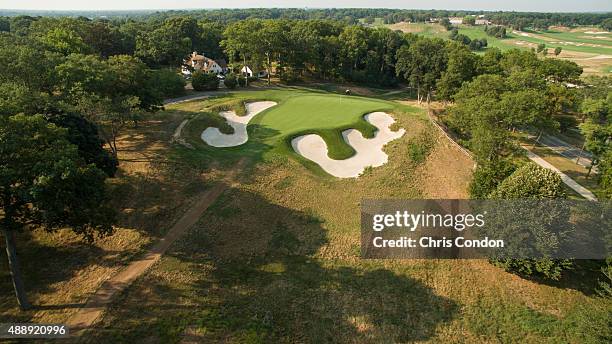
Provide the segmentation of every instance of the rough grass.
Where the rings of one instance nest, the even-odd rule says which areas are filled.
[[[0,319],[6,322],[62,323],[75,308],[80,306],[98,287],[105,280],[162,236],[190,205],[194,197],[208,188],[206,180],[201,178],[201,170],[192,168],[185,164],[173,162],[169,157],[170,147],[169,142],[174,130],[182,120],[182,116],[171,113],[161,113],[144,117],[138,127],[126,129],[118,141],[120,164],[120,169],[116,178],[108,181],[113,204],[118,212],[115,234],[105,238],[97,238],[91,245],[67,229],[54,233],[48,233],[39,229],[18,234],[17,247],[26,288],[34,309],[26,312],[18,310],[9,274],[5,254],[0,255]],[[0,243],[0,252],[5,252],[3,237]]]
[[[277,152],[269,152],[269,158],[243,172],[239,183],[226,192],[192,230],[155,266],[118,300],[92,334],[91,342],[122,341],[179,342],[184,331],[196,332],[200,342],[275,343],[305,343],[514,342],[537,343],[546,342],[595,343],[605,340],[610,303],[591,296],[593,285],[581,283],[588,279],[563,280],[552,286],[525,280],[479,260],[362,260],[359,256],[359,203],[366,198],[421,198],[428,193],[424,186],[420,169],[432,151],[447,149],[436,140],[433,149],[425,149],[428,137],[437,137],[425,121],[416,116],[400,115],[397,124],[408,129],[408,134],[384,147],[392,158],[387,165],[370,171],[357,180],[321,178],[297,161]],[[449,169],[471,169],[471,165],[465,166],[451,163],[431,173],[444,176]],[[448,180],[440,189],[455,187],[457,180]]]

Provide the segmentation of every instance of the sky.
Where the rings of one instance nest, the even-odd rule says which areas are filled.
[[[281,8],[285,7],[300,8],[356,7],[401,8],[409,9],[490,10],[552,12],[593,12],[612,11],[612,0],[606,0],[482,0],[342,0],[233,0],[212,1],[194,0],[107,0],[99,1],[77,0],[0,0],[0,9],[51,10],[121,10],[144,9],[185,9],[208,8],[252,8],[256,7]]]

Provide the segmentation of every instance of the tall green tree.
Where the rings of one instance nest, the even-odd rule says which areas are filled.
[[[420,103],[423,99],[423,91],[429,101],[438,81],[445,70],[447,66],[447,55],[446,44],[443,40],[437,39],[419,39],[415,42],[404,46],[398,51],[396,69],[397,76],[401,76],[409,82],[410,86],[417,89],[417,98]]]
[[[457,44],[450,44],[448,48],[448,67],[442,74],[437,83],[438,95],[445,100],[451,100],[453,95],[459,90],[463,83],[471,81],[476,75],[480,61],[479,55],[473,54],[467,47]]]
[[[38,227],[42,227],[49,231],[69,227],[89,240],[93,239],[95,235],[107,235],[111,233],[114,214],[109,206],[104,182],[106,175],[94,166],[85,164],[78,154],[77,148],[66,139],[66,130],[49,123],[41,115],[33,116],[18,115],[0,117],[0,204],[1,208],[0,223],[5,240],[11,274],[18,302],[22,309],[30,308],[17,256],[14,233]]]

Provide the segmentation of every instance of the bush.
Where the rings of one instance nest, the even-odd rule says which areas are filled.
[[[219,81],[216,75],[212,74],[204,73],[198,71],[192,74],[192,86],[195,91],[217,90],[219,86]]]
[[[560,176],[553,171],[542,167],[532,162],[531,162],[516,170],[513,174],[504,180],[491,195],[490,198],[499,199],[542,199],[567,198],[562,185],[562,181]]]
[[[531,162],[519,168],[501,183],[489,197],[495,199],[546,199],[567,198],[562,186],[562,181],[559,175],[551,170],[541,167],[535,163]],[[566,259],[558,259],[542,258],[540,259],[493,259],[492,263],[507,270],[524,275],[540,275],[547,279],[558,280],[564,270],[572,269],[573,261]],[[553,243],[563,241],[556,235],[554,230],[547,230],[547,228],[555,228],[554,224],[547,223],[545,218],[532,218],[534,232],[539,227],[545,229],[534,236],[542,240],[542,235],[550,235],[548,242]],[[559,211],[554,218],[560,221],[563,215],[567,215],[567,211]],[[527,215],[532,210],[537,214],[537,209],[525,209]],[[522,221],[528,221],[526,216],[522,216]]]
[[[236,79],[236,76],[232,74],[227,74],[224,81],[224,85],[229,89],[234,89],[236,88],[238,83]]]
[[[572,269],[573,265],[572,261],[567,259],[553,259],[543,258],[541,259],[502,259],[492,260],[491,262],[495,265],[505,269],[507,271],[514,272],[523,275],[531,276],[532,275],[540,275],[547,279],[554,280],[559,280],[563,271]]]
[[[470,185],[470,194],[472,199],[486,199],[497,187],[500,183],[514,172],[515,166],[510,162],[506,160],[502,160],[494,162],[485,165],[479,165],[474,174],[473,179]]]
[[[168,69],[161,69],[153,72],[151,78],[151,83],[162,97],[162,98],[173,97],[177,97],[183,95],[185,92],[185,80],[179,75],[172,70]]]
[[[246,85],[246,78],[243,76],[239,76],[237,80],[239,86],[241,87],[245,87]]]

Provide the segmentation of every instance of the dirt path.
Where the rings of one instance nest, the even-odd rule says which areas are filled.
[[[141,257],[128,265],[102,284],[98,290],[89,298],[85,305],[69,318],[66,324],[70,330],[72,335],[80,335],[100,319],[107,305],[113,301],[115,295],[120,293],[158,261],[171,245],[199,220],[204,211],[225,191],[238,171],[245,165],[246,159],[242,158],[228,175],[226,183],[221,182],[201,194],[195,203],[173,226],[159,242]]]

